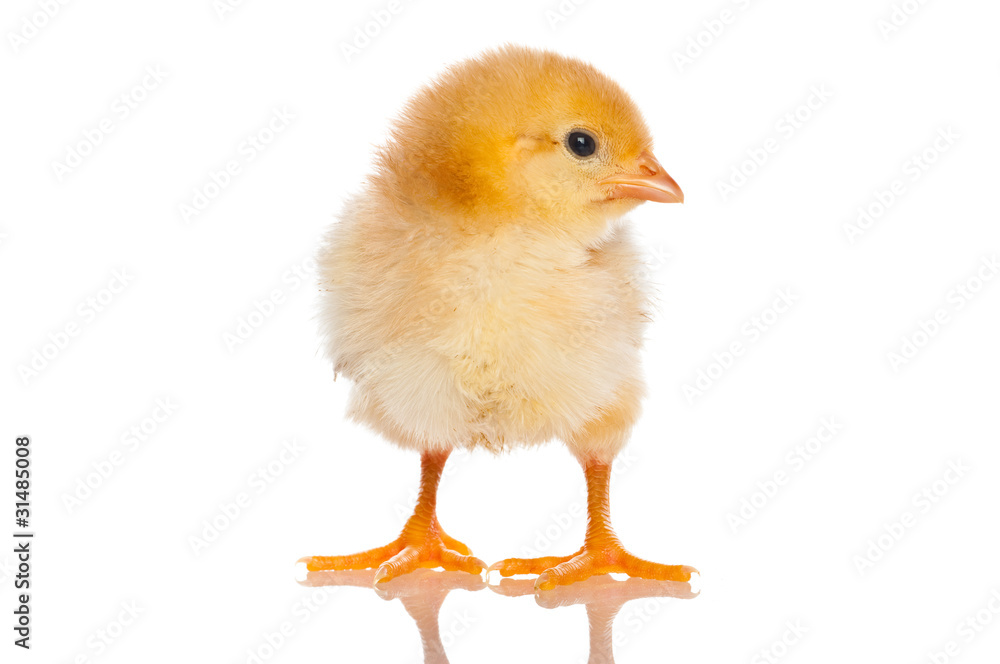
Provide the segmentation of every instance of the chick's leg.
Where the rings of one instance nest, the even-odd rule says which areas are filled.
[[[384,582],[420,567],[440,567],[450,571],[463,571],[479,575],[486,566],[482,561],[472,556],[468,546],[444,533],[436,517],[436,499],[438,485],[449,451],[424,452],[421,458],[421,479],[420,490],[414,513],[407,521],[400,536],[388,545],[354,554],[341,556],[315,556],[301,559],[309,571],[364,569],[377,567],[374,583]]]
[[[542,572],[536,580],[535,589],[543,590],[584,580],[596,574],[623,573],[633,577],[664,581],[688,582],[697,569],[684,565],[665,565],[644,560],[633,555],[622,546],[610,523],[609,492],[611,468],[609,463],[592,459],[584,462],[588,494],[588,523],[584,545],[581,551],[570,559]]]
[[[535,585],[536,590],[546,590],[584,580],[594,575],[612,573],[625,573],[633,577],[665,581],[689,581],[692,573],[698,572],[693,567],[678,565],[665,565],[647,561],[637,557],[625,550],[614,532],[610,522],[609,501],[610,463],[592,459],[583,462],[587,482],[588,498],[588,523],[584,545],[578,552],[568,556],[551,556],[529,559],[511,558],[492,565],[489,569],[498,571],[505,577],[517,574],[538,574]]]
[[[489,567],[505,577],[517,574],[538,574],[535,589],[543,590],[584,580],[594,575],[615,572],[652,580],[688,581],[692,573],[698,572],[693,567],[677,565],[663,565],[643,560],[626,551],[615,534],[610,522],[609,491],[612,459],[625,444],[639,412],[642,388],[638,381],[622,385],[615,403],[602,411],[601,415],[588,423],[567,440],[567,445],[581,463],[586,477],[588,497],[588,523],[584,545],[580,550],[570,556],[504,560]]]

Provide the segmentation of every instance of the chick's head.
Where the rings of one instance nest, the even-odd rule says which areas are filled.
[[[565,234],[587,237],[602,233],[609,223],[643,201],[683,202],[683,192],[653,156],[650,132],[633,99],[614,81],[587,63],[548,52],[518,47],[505,47],[453,66],[409,102],[381,153],[375,182],[400,203],[412,205],[470,231],[490,231],[505,223],[531,224]]]

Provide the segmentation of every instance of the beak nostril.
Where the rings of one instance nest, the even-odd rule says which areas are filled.
[[[647,150],[643,150],[634,161],[622,167],[622,172],[600,181],[602,185],[615,185],[608,197],[609,199],[630,198],[669,203],[674,202],[681,203],[685,200],[681,189],[652,154]]]

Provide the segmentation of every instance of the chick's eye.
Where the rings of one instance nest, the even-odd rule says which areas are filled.
[[[581,131],[572,131],[567,138],[567,148],[574,154],[579,157],[588,157],[596,153],[597,145],[595,138],[588,133]]]

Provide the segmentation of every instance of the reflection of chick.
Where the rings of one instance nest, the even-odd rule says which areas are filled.
[[[588,664],[614,664],[613,647],[621,641],[615,638],[614,629],[615,618],[626,603],[636,599],[663,598],[690,599],[697,596],[687,583],[633,578],[617,581],[607,576],[596,576],[571,586],[563,586],[544,593],[536,594],[536,602],[545,608],[551,609],[582,604],[586,607],[589,625],[589,651]],[[490,586],[494,592],[511,598],[534,593],[532,585],[521,580],[504,579],[496,586]],[[646,622],[630,625],[633,633]],[[648,620],[650,614],[639,614]],[[619,638],[627,635],[619,634]]]
[[[437,484],[449,453],[454,447],[500,449],[561,439],[582,464],[588,483],[589,522],[585,545],[573,556],[504,561],[494,566],[502,574],[539,573],[538,587],[547,588],[614,571],[652,579],[687,580],[693,568],[644,562],[625,551],[611,529],[608,506],[609,468],[637,419],[643,386],[638,358],[646,315],[646,298],[637,274],[641,262],[627,232],[616,220],[643,200],[681,202],[683,193],[652,155],[650,134],[635,104],[617,84],[587,64],[546,52],[508,47],[455,66],[408,103],[361,195],[350,202],[320,255],[324,331],[336,369],[355,381],[349,413],[398,445],[422,453],[421,491],[416,509],[399,538],[383,547],[353,555],[304,558],[309,570],[377,568],[376,583],[423,566],[480,573],[484,566],[465,545],[444,534],[434,513]]]
[[[399,599],[405,610],[416,623],[422,645],[424,664],[449,664],[441,634],[439,619],[441,607],[451,591],[460,589],[473,592],[485,589],[486,583],[481,578],[458,572],[437,572],[426,570],[419,570],[414,573],[401,576],[391,581],[375,585],[375,593],[385,600]],[[307,586],[345,586],[372,587],[374,574],[371,570],[342,570],[310,572],[300,584]]]
[[[637,599],[664,598],[689,599],[697,596],[687,583],[630,578],[619,582],[608,576],[594,576],[584,581],[534,595],[538,605],[550,609],[583,604],[586,608],[589,625],[589,664],[614,664],[613,647],[621,643],[622,634],[616,639],[613,633],[615,618],[626,603]],[[437,572],[419,570],[374,586],[375,593],[385,600],[399,599],[407,613],[413,618],[419,631],[424,653],[424,664],[448,664],[441,635],[439,613],[445,600],[453,590],[479,591],[487,586],[481,578],[458,572]],[[374,575],[371,570],[312,571],[300,583],[308,587],[339,586],[371,587]],[[499,584],[489,587],[496,593],[510,597],[518,597],[535,593],[531,580],[503,579]],[[637,614],[645,619],[639,626],[633,624],[630,631],[634,632],[652,616],[655,612]]]

